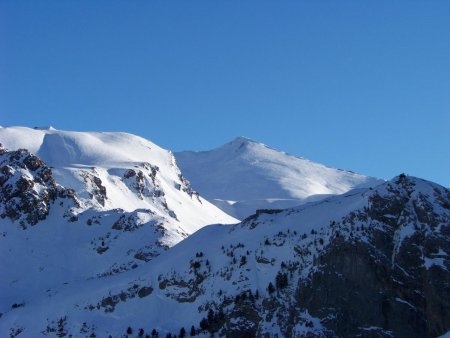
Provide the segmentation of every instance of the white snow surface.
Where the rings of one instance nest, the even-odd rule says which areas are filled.
[[[374,186],[384,181],[351,172],[332,168],[298,157],[290,155],[244,137],[239,137],[216,149],[198,152],[186,151],[175,153],[179,166],[192,185],[199,193],[224,211],[237,218],[242,219],[252,214],[258,209],[282,209],[325,198],[330,195],[341,194],[355,188]]]

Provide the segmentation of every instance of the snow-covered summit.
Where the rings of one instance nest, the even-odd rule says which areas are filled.
[[[243,136],[238,136],[229,142],[221,146],[221,148],[228,147],[232,147],[241,148],[244,146],[251,144],[258,144],[263,145],[263,144],[256,141],[247,137]]]
[[[340,194],[354,188],[371,186],[381,183],[381,180],[347,171],[327,167],[323,165],[278,151],[256,141],[243,137],[238,137],[214,150],[197,152],[189,151],[175,153],[179,166],[194,188],[210,201],[231,215],[241,219],[253,213],[258,209],[271,208],[283,208],[295,206],[310,200],[316,200],[332,194]]]
[[[0,129],[0,143],[8,150],[26,149],[37,156],[51,167],[57,183],[63,186],[73,188],[86,207],[93,207],[100,210],[122,209],[126,211],[131,211],[142,208],[158,212],[165,212],[167,208],[173,210],[181,224],[191,232],[206,224],[234,222],[232,218],[219,211],[192,191],[187,181],[183,178],[172,153],[143,138],[128,133],[112,132],[83,132],[61,131],[50,128],[9,127]],[[202,209],[202,212],[192,212],[193,209]],[[159,207],[155,199],[160,199]]]

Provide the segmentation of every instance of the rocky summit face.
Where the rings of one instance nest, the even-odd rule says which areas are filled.
[[[239,223],[196,194],[178,169],[172,154],[141,138],[124,133],[83,133],[63,132],[52,129],[0,128],[0,209],[0,336],[23,337],[166,337],[170,336],[229,337],[438,337],[450,331],[450,189],[418,178],[402,175],[376,186],[364,187],[288,209],[263,208]]]

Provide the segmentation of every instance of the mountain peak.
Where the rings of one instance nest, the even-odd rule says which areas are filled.
[[[243,136],[238,136],[234,138],[231,142],[257,142],[247,137]]]
[[[184,152],[176,153],[177,162],[186,178],[190,181],[193,187],[222,210],[239,219],[243,219],[253,213],[258,209],[286,208],[301,204],[312,199],[319,199],[330,194],[340,194],[357,187],[377,185],[380,181],[376,179],[327,167],[323,165],[292,156],[245,137],[240,136],[220,147],[212,150],[200,152]]]
[[[238,136],[226,144],[227,145],[235,146],[239,147],[243,145],[250,144],[258,144],[260,143],[249,138],[242,136]]]

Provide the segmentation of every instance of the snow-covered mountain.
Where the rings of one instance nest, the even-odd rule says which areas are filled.
[[[298,205],[310,201],[319,200],[333,194],[342,194],[354,188],[373,186],[383,182],[381,180],[338,169],[330,168],[299,157],[292,156],[243,137],[239,137],[215,150],[197,152],[187,151],[174,153],[183,173],[195,189],[211,202],[229,214],[239,219],[243,219],[259,209],[276,208],[281,209]]]
[[[47,290],[53,290],[61,285],[91,278],[102,278],[136,268],[182,240],[205,225],[216,223],[233,223],[237,221],[199,196],[182,176],[171,153],[142,138],[124,133],[65,132],[47,128],[33,129],[20,127],[0,128],[0,234],[0,254],[2,261],[0,268],[0,313],[8,311],[13,303],[22,303],[18,298],[29,299]]]
[[[49,166],[57,184],[74,190],[81,204],[81,209],[74,211],[75,213],[91,208],[101,211],[120,209],[130,212],[140,209],[147,209],[158,215],[171,218],[188,233],[198,230],[203,225],[220,222],[233,222],[233,219],[220,212],[191,189],[189,182],[185,180],[178,168],[173,154],[145,139],[126,133],[88,132],[75,132],[59,131],[52,128],[39,128],[11,127],[9,128],[0,128],[0,142],[6,150],[26,149]]]
[[[158,332],[160,338],[175,333],[181,335],[185,331],[202,336],[257,337],[435,337],[450,331],[450,191],[436,184],[416,178],[401,175],[374,188],[364,188],[285,210],[264,210],[235,225],[212,225],[205,227],[146,264],[123,273],[102,278],[82,279],[60,284],[35,295],[24,291],[34,282],[14,281],[2,285],[2,313],[0,331],[3,335],[20,332],[21,337],[35,337],[40,335],[116,337],[123,336],[135,337]],[[9,229],[2,241],[11,240]],[[47,266],[44,258],[42,263],[44,270]]]
[[[216,150],[202,154],[184,153],[191,160],[198,155],[198,170],[188,175],[211,175],[203,184],[213,193],[218,190],[225,201],[239,201],[236,205],[260,210],[240,223],[198,195],[182,175],[171,153],[140,137],[123,133],[86,133],[58,131],[51,128],[14,128],[0,128],[0,336],[21,337],[133,337],[179,335],[245,337],[413,337],[435,337],[450,331],[450,190],[433,183],[403,175],[377,185],[375,179],[326,167],[278,152],[255,142],[240,138]],[[283,210],[277,208],[300,202],[305,204]],[[333,192],[343,195],[325,196]]]

